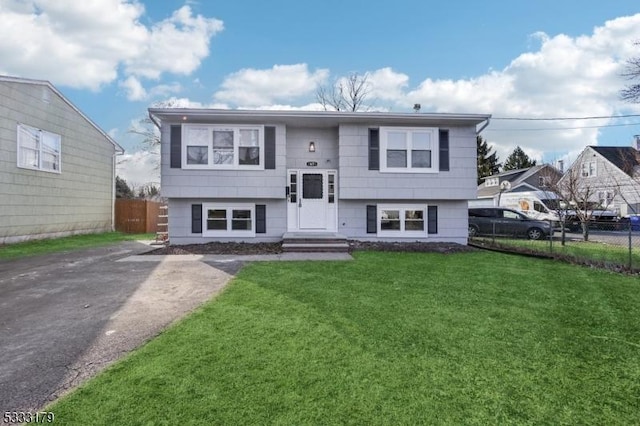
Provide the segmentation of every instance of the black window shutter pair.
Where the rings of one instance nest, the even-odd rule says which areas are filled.
[[[373,128],[369,129],[368,162],[368,170],[379,170],[380,166],[380,152],[379,133],[379,129]],[[449,131],[445,129],[439,129],[439,171],[449,171]]]
[[[182,130],[181,125],[172,125],[170,128],[170,168],[181,168],[182,140],[181,142]],[[271,126],[266,126],[265,129],[264,139],[265,155],[265,169],[275,169],[276,161],[276,148],[275,127]]]
[[[366,221],[367,233],[377,233],[377,205],[366,205]],[[428,206],[427,213],[427,220],[428,234],[438,234],[438,207],[434,205],[431,206]]]
[[[192,224],[192,228],[191,232],[194,234],[201,234],[203,231],[202,204],[192,204],[191,209]],[[266,205],[256,205],[255,208],[255,225],[256,233],[266,233]]]

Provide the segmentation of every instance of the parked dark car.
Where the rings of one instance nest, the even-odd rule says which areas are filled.
[[[533,219],[517,211],[511,209],[498,207],[488,207],[484,208],[469,208],[469,237],[473,237],[481,235],[489,235],[519,237],[525,237],[532,240],[547,238],[553,234],[553,229],[550,223],[543,221]]]

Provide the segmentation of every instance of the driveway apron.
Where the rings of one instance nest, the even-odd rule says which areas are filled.
[[[241,262],[227,263],[221,269],[208,262],[184,261],[122,262],[118,260],[148,251],[150,246],[136,242],[128,242],[104,247],[0,262],[0,412],[37,410],[100,371],[122,356],[156,335],[166,327],[218,293],[241,266]]]

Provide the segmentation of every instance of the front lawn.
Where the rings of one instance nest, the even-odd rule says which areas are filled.
[[[636,278],[550,261],[484,252],[450,254],[356,252],[354,262],[289,262],[255,263],[245,268],[220,296],[76,392],[48,408],[62,424],[286,424],[526,424],[637,424],[640,402],[640,284]]]
[[[153,234],[126,234],[118,232],[107,232],[103,233],[75,235],[66,237],[37,240],[28,241],[14,244],[0,245],[0,259],[14,259],[20,257],[43,254],[97,247],[124,241],[133,241],[141,239],[151,240],[156,236]]]
[[[545,254],[551,254],[562,258],[577,259],[577,260],[602,262],[606,264],[629,267],[631,261],[631,267],[635,270],[640,270],[640,250],[633,245],[630,259],[629,254],[629,249],[626,241],[626,237],[619,240],[623,243],[618,245],[592,241],[568,241],[563,245],[558,241],[554,240],[551,245],[548,240],[535,240],[503,238],[495,238],[483,237],[472,239],[474,243],[486,246],[500,248],[508,250],[513,247],[518,248],[522,248]]]

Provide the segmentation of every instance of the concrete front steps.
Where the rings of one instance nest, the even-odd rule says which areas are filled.
[[[345,236],[335,233],[314,233],[290,232],[283,235],[283,239],[282,248],[284,253],[302,252],[345,253],[349,251],[349,245]]]

